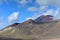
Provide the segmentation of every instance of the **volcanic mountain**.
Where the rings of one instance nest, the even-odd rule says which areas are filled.
[[[34,39],[34,40],[50,40],[50,39],[60,38],[60,20],[53,20],[52,16],[48,15],[48,16],[44,16],[41,18],[41,16],[38,18],[34,20],[30,19],[22,23],[15,23],[6,27],[0,31],[0,37],[6,37],[6,38],[16,38],[16,39],[24,39],[27,40],[27,39],[31,39],[31,40]],[[49,19],[49,18],[51,18]],[[42,20],[43,20],[43,21]],[[41,22],[42,21],[42,22]]]

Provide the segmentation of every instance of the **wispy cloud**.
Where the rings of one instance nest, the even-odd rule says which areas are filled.
[[[26,18],[26,20],[33,19],[34,20],[39,16],[41,16],[36,13],[30,17]]]
[[[28,7],[27,10],[31,12],[34,12],[38,10],[38,8],[34,7]]]
[[[34,19],[33,20],[40,16],[41,15],[47,15],[49,14],[44,12],[48,10],[48,6],[40,6],[39,8],[35,7],[29,7],[27,8],[29,12],[36,12],[33,16],[26,18],[26,20],[30,19]],[[50,12],[50,10],[48,11]],[[52,13],[50,13],[50,14],[51,14]]]
[[[60,0],[36,0],[36,3],[37,3],[42,6],[43,5],[43,6],[53,5],[53,6],[56,6],[57,8],[59,8],[59,11],[60,11]],[[60,13],[60,12],[59,13]]]
[[[19,7],[23,7],[29,2],[26,0],[16,0],[19,5],[17,6]]]
[[[32,12],[36,10],[37,10],[39,12],[35,12],[37,13],[31,17],[26,18],[29,19],[34,19],[40,16],[41,15],[52,15],[56,18],[60,18],[59,14],[60,16],[60,0],[36,0],[36,3],[41,6],[37,9],[39,10],[36,9],[38,8],[33,7],[35,8],[30,8],[28,9]],[[57,9],[48,9],[49,4],[50,5],[56,6]]]
[[[60,19],[60,14],[59,9],[57,9],[54,15],[55,16],[54,19],[57,20],[55,19]]]
[[[8,17],[8,22],[16,21],[18,18],[19,12],[14,12],[9,16]]]
[[[42,6],[44,6],[48,4],[48,0],[36,0],[36,4],[37,3]]]
[[[42,15],[53,15],[54,16],[55,14],[55,10],[51,9],[49,9],[49,10],[41,14]]]
[[[26,20],[33,19],[33,17],[29,17],[27,18],[26,19]]]
[[[37,3],[40,5],[46,6],[47,5],[53,5],[60,6],[60,0],[36,0],[36,4]]]
[[[20,1],[18,0],[18,2],[18,3],[23,5],[27,3],[27,1],[26,0],[22,0]]]
[[[43,9],[39,9],[37,13],[34,13],[36,14],[32,16],[25,19],[33,19],[34,20],[38,17],[42,15],[52,15],[56,18],[58,15],[59,17],[58,8],[57,10],[51,9],[47,9],[44,7]]]

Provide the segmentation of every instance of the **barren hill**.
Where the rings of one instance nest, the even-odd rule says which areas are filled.
[[[0,32],[0,37],[12,38],[25,39],[29,39],[39,40],[43,40],[47,39],[45,40],[56,39],[60,39],[60,20],[53,21],[40,23],[39,23],[34,20],[30,19],[22,23],[15,23],[11,25],[10,25],[2,30]]]

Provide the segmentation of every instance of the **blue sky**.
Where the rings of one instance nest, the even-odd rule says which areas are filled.
[[[55,1],[57,0],[53,0],[51,3],[51,0],[0,0],[0,29],[1,29],[15,22],[19,22],[20,23],[25,21],[29,19],[33,19],[33,20],[40,16],[41,15],[52,15],[56,18],[54,19],[59,19],[60,18],[59,13],[60,9],[59,2],[60,4],[59,0]]]

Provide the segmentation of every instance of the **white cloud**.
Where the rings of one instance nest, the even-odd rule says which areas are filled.
[[[38,16],[41,16],[36,13],[30,17],[26,18],[26,20],[31,19],[35,20]]]
[[[28,1],[26,0],[17,0],[17,4],[18,2],[20,6],[25,6],[26,5]]]
[[[52,5],[57,7],[58,9],[59,7],[59,14],[60,12],[60,0],[36,0],[36,4],[37,3],[42,6],[42,5],[45,6]]]
[[[19,12],[13,12],[9,17],[8,15],[8,20],[9,22],[14,21],[18,19]]]
[[[28,7],[27,10],[31,12],[34,12],[38,10],[38,8],[34,7]]]
[[[55,11],[56,10],[50,9],[48,11],[41,14],[42,15],[53,15],[54,17]]]
[[[48,4],[54,5],[60,8],[60,0],[48,0]]]
[[[44,14],[44,15],[48,15],[48,12],[50,12],[49,14],[52,14],[51,10],[48,10],[48,6],[41,6],[38,8],[37,7],[30,7],[26,9],[31,12],[36,12],[33,16],[26,18],[27,21],[28,19],[33,19],[33,20],[40,16],[39,16]],[[46,14],[45,11],[47,11],[48,10],[48,12]]]
[[[40,6],[41,5],[45,6],[50,4],[53,5],[60,6],[60,0],[36,0],[36,4],[37,2]]]
[[[28,2],[26,0],[22,0],[18,3],[22,4],[26,4]]]
[[[52,15],[56,18],[60,18],[60,7],[60,0],[36,0],[36,3],[40,5],[41,7],[39,9],[37,14],[38,14],[37,16],[39,16],[39,14],[41,15],[49,15],[47,14]],[[59,7],[59,9],[56,10],[56,11],[49,9],[47,9],[49,8],[44,6],[49,6],[47,5],[52,5],[57,7],[58,9]],[[43,12],[46,11],[48,12]]]
[[[59,15],[58,10],[57,8],[57,10],[49,9],[45,12],[41,13],[35,13],[33,16],[26,18],[26,20],[31,19],[35,20],[36,18],[42,15],[53,15],[55,18]]]
[[[38,10],[35,8],[29,8],[29,10],[33,12],[33,11],[37,10],[38,11],[35,16],[34,14],[33,16],[26,19],[34,19],[41,15],[52,15],[56,18],[60,18],[60,0],[36,0],[36,3],[40,5],[40,8],[39,6]],[[53,10],[55,9],[48,9],[48,5],[52,5],[57,7],[57,9]]]
[[[58,8],[55,12],[54,16],[58,16],[59,14],[59,10]]]
[[[32,17],[28,17],[27,19],[26,17],[26,20],[33,19]]]
[[[54,19],[57,20],[55,19],[60,19],[60,14],[59,9],[57,9],[54,15],[55,16]]]
[[[36,4],[37,3],[42,6],[48,5],[47,4],[47,2],[49,1],[45,0],[36,0]]]
[[[53,5],[59,8],[60,8],[60,0],[36,0],[36,4],[37,3],[40,5],[46,6],[49,5]]]
[[[47,6],[42,6],[38,9],[41,10],[45,10],[49,7]]]
[[[38,12],[38,13],[42,13],[48,10],[48,6],[40,6]]]

